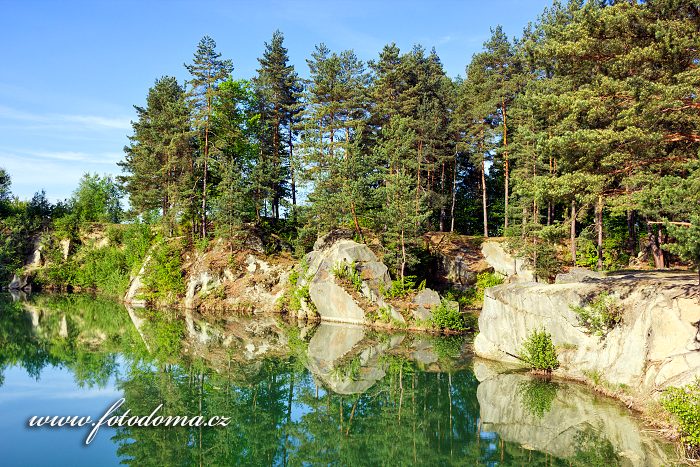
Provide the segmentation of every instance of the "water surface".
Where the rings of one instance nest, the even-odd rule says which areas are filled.
[[[423,335],[377,333],[358,327],[328,324],[318,325],[284,321],[278,316],[232,317],[214,322],[194,313],[160,312],[127,309],[117,303],[80,295],[38,295],[25,300],[0,299],[0,426],[4,465],[466,465],[674,465],[673,448],[645,431],[624,406],[595,395],[580,385],[548,382],[515,372],[499,373],[493,365],[471,358],[469,338],[442,338]],[[120,396],[132,415],[147,415],[161,403],[164,415],[230,416],[228,427],[138,427],[102,428],[89,446],[84,444],[89,428],[28,428],[27,421],[32,415],[89,415],[96,419]]]

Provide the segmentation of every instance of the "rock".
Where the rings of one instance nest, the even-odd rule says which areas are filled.
[[[308,282],[310,297],[316,308],[319,316],[322,320],[360,324],[367,322],[365,311],[351,293],[338,283],[332,272],[335,267],[341,264],[349,265],[354,264],[362,279],[361,293],[369,303],[384,304],[380,292],[382,288],[389,287],[391,283],[387,268],[367,246],[345,238],[348,234],[344,231],[334,231],[316,241],[316,249],[305,257],[308,267],[307,277],[300,279],[300,284],[304,286]],[[404,319],[397,313],[392,313],[398,321]]]
[[[417,320],[427,321],[432,318],[432,314],[431,309],[440,305],[441,299],[438,293],[428,288],[426,288],[420,292],[414,297],[413,302],[417,307],[412,310],[413,317]]]
[[[479,333],[474,342],[476,355],[493,360],[518,362],[512,355],[518,355],[524,341],[533,329],[544,328],[552,335],[553,343],[559,347],[560,375],[584,379],[587,372],[599,372],[607,383],[628,385],[642,393],[655,393],[669,385],[679,386],[691,382],[700,372],[700,351],[687,349],[699,334],[696,324],[700,319],[700,305],[691,295],[696,280],[693,274],[639,273],[608,277],[590,282],[559,284],[512,283],[486,289],[483,309],[479,318]],[[586,332],[569,306],[587,302],[601,293],[612,291],[620,297],[620,304],[624,310],[622,322],[602,337]]]
[[[71,240],[69,239],[63,239],[59,241],[59,242],[62,255],[64,261],[67,260],[70,253],[71,244]]]
[[[533,282],[535,278],[532,270],[527,266],[522,258],[516,258],[506,251],[502,243],[494,240],[487,240],[482,243],[481,250],[485,261],[493,268],[495,272],[508,277],[516,281]]]
[[[309,293],[311,300],[314,304],[319,315],[322,320],[348,323],[361,324],[365,323],[365,312],[348,292],[342,287],[326,277],[317,275],[309,286]]]
[[[203,271],[191,274],[188,280],[184,304],[187,309],[195,308],[197,295],[204,296],[212,291],[212,290],[221,285],[221,280],[217,277],[213,276],[210,271]]]
[[[31,283],[34,275],[30,272],[23,272],[19,274],[14,274],[12,279],[8,286],[9,290],[14,290],[21,291],[19,290],[27,291],[31,291]]]
[[[555,282],[557,284],[562,284],[584,282],[588,282],[602,279],[606,276],[604,273],[587,269],[585,268],[575,267],[570,269],[567,273],[561,273],[556,275]]]
[[[431,255],[436,258],[438,278],[456,289],[464,290],[476,283],[478,274],[485,272],[492,272],[493,268],[484,260],[481,251],[481,239],[477,238],[442,232],[429,232],[423,236]]]
[[[149,253],[145,258],[143,263],[136,276],[132,279],[124,299],[125,303],[135,307],[143,307],[146,305],[146,301],[142,298],[136,298],[144,292],[143,279],[147,265],[151,260],[151,256]]]

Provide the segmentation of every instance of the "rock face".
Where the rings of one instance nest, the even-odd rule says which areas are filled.
[[[439,278],[451,287],[463,290],[475,284],[479,273],[493,271],[492,267],[485,261],[481,252],[481,239],[477,238],[441,232],[432,232],[424,235],[424,239],[431,254],[437,260],[437,271]]]
[[[575,384],[557,383],[538,380],[523,374],[491,374],[485,379],[481,375],[489,372],[478,369],[485,364],[476,361],[475,372],[480,381],[477,392],[482,430],[496,432],[505,440],[547,453],[562,459],[590,459],[590,455],[605,451],[618,456],[619,465],[645,466],[674,465],[675,458],[672,447],[649,435],[629,413],[618,404],[601,400],[583,386]]]
[[[43,266],[43,253],[42,255],[43,246],[40,241],[40,237],[32,237],[32,249],[30,254],[25,259],[24,266],[19,274],[14,274],[12,279],[8,285],[8,289],[16,291],[31,291],[31,286],[37,269]]]
[[[581,378],[590,372],[597,372],[604,381],[615,384],[624,384],[643,393],[651,393],[670,385],[679,386],[692,382],[700,373],[700,356],[697,323],[700,319],[700,306],[695,289],[695,277],[691,274],[681,274],[650,272],[611,276],[594,281],[548,285],[544,284],[520,283],[506,284],[486,290],[483,309],[479,319],[480,332],[474,344],[476,354],[487,359],[518,362],[512,355],[518,355],[524,341],[533,329],[544,328],[552,335],[553,343],[559,347],[560,374]],[[612,293],[617,296],[624,310],[622,322],[602,337],[589,333],[579,323],[578,316],[569,306],[588,302],[603,292]]]
[[[431,309],[440,305],[441,301],[440,297],[437,292],[430,289],[425,289],[414,296],[413,303],[417,305],[415,309],[411,311],[415,319],[422,320],[429,320],[432,316]]]
[[[140,296],[144,291],[143,279],[147,265],[151,260],[151,256],[147,254],[139,271],[136,276],[132,278],[130,285],[124,298],[124,302],[128,305],[139,307],[143,307],[146,305],[146,301],[142,298]]]
[[[248,248],[231,254],[230,247],[220,238],[209,251],[195,254],[184,266],[188,273],[186,279],[186,292],[184,303],[186,309],[232,310],[242,312],[262,313],[278,311],[278,303],[287,289],[289,276],[292,268],[291,259],[269,257]],[[256,245],[252,237],[248,240],[249,244]]]
[[[310,297],[316,308],[321,320],[360,324],[366,323],[366,311],[350,293],[338,283],[332,272],[334,267],[354,264],[362,279],[362,285],[360,293],[367,301],[380,307],[386,305],[381,298],[381,289],[390,286],[391,282],[386,265],[379,261],[376,256],[367,245],[357,243],[352,240],[342,238],[332,242],[323,237],[316,242],[315,249],[306,256],[308,267],[307,277],[301,279],[308,282]],[[399,313],[397,318],[403,319]]]
[[[502,242],[494,240],[487,240],[482,243],[481,251],[485,261],[492,267],[494,271],[505,276],[509,277],[511,281],[533,282],[535,279],[533,272],[525,263],[523,259],[515,257],[507,252]]]

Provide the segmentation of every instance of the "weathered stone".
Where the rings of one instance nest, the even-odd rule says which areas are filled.
[[[33,274],[25,271],[19,274],[14,274],[12,279],[8,286],[9,290],[31,290],[31,282]]]
[[[390,287],[391,282],[387,268],[366,245],[357,243],[345,238],[345,234],[342,230],[340,233],[330,234],[316,242],[317,249],[308,254],[305,259],[308,266],[307,277],[300,278],[300,286],[308,284],[310,297],[316,308],[321,320],[361,324],[366,322],[366,316],[365,311],[351,293],[341,286],[333,275],[333,269],[345,263],[346,267],[354,264],[362,280],[360,292],[370,303],[384,304],[380,292],[382,288]],[[397,313],[391,313],[396,320],[403,322],[403,318]],[[331,244],[331,238],[336,239]]]
[[[556,274],[555,283],[560,284],[587,282],[603,279],[606,275],[602,272],[594,271],[584,268],[575,267],[570,269],[567,273]]]
[[[143,298],[139,297],[144,291],[143,278],[147,267],[152,258],[149,254],[145,258],[143,263],[136,276],[132,278],[130,285],[124,298],[124,303],[137,307],[143,307],[147,304]]]
[[[361,324],[365,323],[365,312],[345,289],[331,280],[323,279],[318,280],[314,279],[309,286],[309,293],[311,300],[314,304],[321,320]]]
[[[64,261],[67,260],[70,253],[71,244],[71,240],[69,239],[63,239],[58,242],[60,243],[59,244],[61,249],[62,255]]]
[[[432,309],[440,305],[441,301],[440,297],[438,293],[428,288],[426,288],[414,296],[413,303],[418,306],[411,311],[415,319],[425,321],[432,319]]]
[[[687,348],[696,337],[699,329],[693,324],[700,318],[700,304],[687,299],[696,279],[691,275],[648,273],[637,273],[610,277],[591,282],[546,285],[530,283],[518,283],[502,285],[486,290],[483,308],[479,318],[479,333],[474,342],[476,355],[495,360],[517,362],[513,355],[519,355],[523,343],[533,329],[544,328],[551,334],[554,344],[560,347],[559,356],[561,367],[557,371],[563,375],[583,378],[587,372],[599,372],[605,381],[615,384],[625,384],[642,392],[655,393],[664,387],[687,381],[700,374],[700,352]],[[621,322],[602,338],[582,327],[570,305],[579,305],[603,293],[616,292],[624,311]]]
[[[491,240],[483,241],[481,250],[485,261],[498,273],[508,277],[516,281],[523,281],[527,282],[534,281],[534,275],[531,269],[527,266],[522,258],[515,257],[506,251],[502,242]]]

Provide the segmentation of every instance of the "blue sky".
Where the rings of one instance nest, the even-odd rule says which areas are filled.
[[[214,38],[223,57],[233,59],[236,79],[253,77],[258,57],[275,29],[283,30],[290,57],[300,75],[308,76],[306,61],[316,44],[324,41],[332,50],[353,49],[363,60],[375,59],[384,44],[395,42],[404,51],[419,43],[428,48],[435,47],[449,76],[463,75],[466,63],[488,37],[490,27],[501,24],[509,36],[518,35],[529,21],[533,21],[552,0],[374,1],[205,1],[123,1],[109,0],[75,1],[0,0],[0,166],[11,172],[14,195],[27,199],[43,187],[52,201],[69,197],[84,171],[117,174],[123,147],[127,144],[134,105],[143,105],[148,89],[159,76],[172,75],[183,81],[187,76],[183,64],[190,61],[198,41],[205,34]]]

